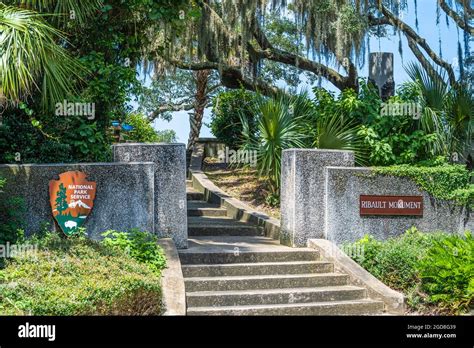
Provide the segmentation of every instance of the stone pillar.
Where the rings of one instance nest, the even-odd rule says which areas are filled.
[[[354,167],[354,153],[350,151],[307,149],[290,149],[283,151],[281,169],[281,221],[280,242],[285,245],[296,247],[305,247],[308,239],[313,238],[325,238],[326,180],[326,166]]]
[[[127,143],[123,144],[118,144],[113,146],[114,161],[121,162],[149,161],[154,163],[154,180],[155,214],[154,218],[155,222],[155,233],[160,237],[167,237],[172,238],[178,248],[187,248],[187,241],[188,237],[187,226],[186,180],[186,149],[184,144],[156,144]]]
[[[394,72],[394,62],[393,53],[385,52],[374,52],[370,53],[369,60],[369,81],[375,84],[378,88],[380,97],[385,101],[390,97],[394,95],[395,91]]]

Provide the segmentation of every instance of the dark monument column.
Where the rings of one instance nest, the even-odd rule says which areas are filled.
[[[379,88],[379,94],[384,101],[390,97],[394,95],[395,90],[395,86],[393,72],[394,70],[393,53],[383,52],[376,52],[370,53],[369,62],[369,81]]]

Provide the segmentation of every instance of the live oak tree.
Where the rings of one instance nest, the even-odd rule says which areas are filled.
[[[192,149],[198,138],[201,130],[204,112],[218,92],[222,90],[218,72],[214,70],[203,70],[191,71],[183,69],[175,69],[171,64],[166,72],[153,71],[153,79],[150,87],[144,87],[140,95],[139,103],[142,109],[148,116],[150,120],[160,119],[170,120],[174,111],[189,111],[190,130],[187,149]],[[303,54],[304,46],[299,40],[299,35],[296,24],[271,12],[266,19],[268,36],[282,47],[296,54]],[[301,80],[301,74],[298,68],[267,61],[261,70],[261,79],[269,83],[274,83],[282,80],[292,92],[296,90]],[[311,79],[311,75],[307,73],[306,78]],[[162,69],[167,66],[163,64]]]
[[[139,101],[141,109],[147,114],[150,121],[160,118],[166,120],[170,120],[172,116],[172,112],[181,111],[189,111],[190,131],[187,148],[191,150],[199,137],[205,109],[221,86],[215,71],[209,70],[203,70],[192,72],[180,69],[174,69],[162,75],[155,74],[150,87],[145,87],[141,90]]]
[[[367,44],[370,36],[387,36],[390,29],[402,40],[407,40],[408,46],[419,63],[432,74],[442,71],[448,75],[450,85],[457,84],[457,77],[451,64],[443,58],[442,53],[432,46],[418,33],[417,26],[413,27],[404,22],[403,15],[408,9],[417,11],[418,1],[398,0],[252,0],[198,0],[195,5],[200,14],[187,22],[185,35],[166,40],[159,35],[155,37],[161,49],[156,55],[179,68],[193,71],[208,70],[217,70],[223,86],[231,88],[243,87],[250,90],[257,90],[269,96],[277,92],[277,87],[261,78],[260,70],[267,61],[296,68],[302,72],[308,72],[316,77],[325,79],[341,90],[348,88],[358,89],[359,68],[369,48]],[[474,32],[472,21],[474,12],[468,0],[437,0],[437,23],[444,19],[459,30],[459,59],[469,54],[469,38]],[[303,52],[293,52],[269,37],[266,19],[271,11],[278,13],[294,23],[301,35],[301,41],[304,45]],[[189,49],[183,50],[183,45]]]

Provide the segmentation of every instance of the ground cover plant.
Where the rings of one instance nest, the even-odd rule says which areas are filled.
[[[384,241],[380,241],[369,235],[354,243],[343,245],[350,250],[363,250],[358,253],[350,253],[354,260],[385,284],[392,288],[405,294],[410,311],[427,314],[461,314],[469,312],[474,304],[474,240],[471,233],[467,232],[463,235],[454,235],[442,232],[428,233],[423,233],[412,227],[402,235]]]
[[[165,261],[160,249],[147,243],[146,233],[134,231],[131,238],[128,234],[118,234],[123,242],[128,244],[129,251],[113,246],[118,244],[111,242],[98,242],[89,239],[83,234],[67,238],[53,232],[46,232],[38,236],[33,236],[24,242],[22,246],[31,245],[25,251],[7,259],[6,263],[0,270],[0,314],[5,315],[159,315],[163,312],[160,271],[164,267]]]

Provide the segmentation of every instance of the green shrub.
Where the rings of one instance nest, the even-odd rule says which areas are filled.
[[[474,276],[473,271],[474,260],[472,235],[468,234],[465,239],[460,236],[440,232],[434,233],[422,233],[413,227],[400,236],[383,241],[379,241],[368,235],[354,243],[344,245],[343,250],[362,250],[362,253],[349,254],[355,261],[388,286],[404,293],[407,298],[407,304],[414,310],[421,312],[443,311],[447,313],[458,313],[466,310],[473,299]]]
[[[150,122],[146,118],[144,115],[137,113],[127,115],[127,116],[124,122],[134,127],[132,131],[124,133],[127,140],[136,142],[145,143],[152,143],[158,141],[158,137]]]
[[[244,117],[248,122],[250,134],[255,134],[257,128],[252,109],[255,99],[255,95],[243,89],[233,90],[220,93],[214,98],[210,126],[213,135],[231,149],[238,149],[243,141],[242,134],[243,127],[240,117]]]
[[[23,230],[25,206],[22,198],[12,196],[8,193],[1,190],[7,183],[6,179],[0,178],[0,245],[4,245],[8,242],[13,244],[22,240],[24,235]],[[0,266],[4,262],[0,259]]]
[[[474,239],[471,233],[466,233],[464,238],[455,235],[449,236],[441,240],[435,240],[428,251],[426,256],[420,263],[419,267],[422,280],[422,287],[429,296],[429,300],[440,305],[456,312],[466,310],[474,304]]]
[[[57,234],[49,233],[42,237],[35,237],[30,240],[33,245],[38,245],[38,249],[8,260],[5,268],[0,271],[0,315],[61,315],[65,316],[80,315],[156,315],[162,312],[160,277],[147,266],[136,261],[121,251],[83,237],[62,238]]]
[[[0,125],[0,163],[55,163],[82,162],[105,162],[111,160],[110,140],[97,122],[91,121],[83,117],[75,116],[66,117],[51,115],[44,115],[33,118],[18,110],[12,111],[7,110],[3,117],[3,125]]]
[[[470,184],[467,188],[463,188],[457,189],[452,193],[453,199],[463,205],[467,205],[468,206],[472,209],[474,209],[474,184]]]
[[[158,274],[166,267],[166,260],[162,248],[157,243],[157,237],[148,233],[135,229],[133,229],[128,232],[120,232],[112,230],[106,231],[101,235],[105,237],[102,242],[103,245],[123,251],[139,262],[147,265],[153,271]]]
[[[363,247],[363,254],[353,258],[375,276],[383,281],[386,285],[399,290],[407,289],[417,282],[417,266],[419,261],[424,255],[431,244],[433,239],[439,236],[436,234],[424,234],[420,232],[414,227],[401,236],[389,239],[383,242],[377,240],[370,236],[366,236],[354,244]]]

